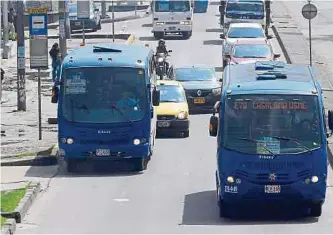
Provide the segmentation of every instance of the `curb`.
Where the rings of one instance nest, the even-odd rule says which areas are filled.
[[[113,38],[113,35],[111,34],[85,34],[85,39],[109,39]],[[130,35],[129,33],[126,33],[122,34],[115,34],[115,39],[127,40]],[[71,39],[83,39],[82,34],[73,34],[75,35],[71,35]],[[57,39],[60,37],[57,35],[52,35],[48,36],[48,39]]]
[[[282,51],[287,62],[287,63],[292,64],[292,61],[289,54],[288,53],[288,52],[281,38],[279,33],[274,24],[273,23],[271,27],[274,34]]]
[[[57,155],[58,149],[58,148],[56,145],[52,150],[51,154],[48,156],[43,155],[37,156],[38,155],[33,156],[23,157],[18,159],[15,157],[10,158],[7,160],[5,159],[1,159],[1,166],[46,166],[57,165],[58,163]]]
[[[3,226],[1,230],[1,234],[14,234],[16,230],[16,220],[14,219],[6,219],[6,223]]]
[[[36,198],[40,191],[40,184],[39,182],[37,183],[33,183],[29,186],[25,195],[20,201],[18,205],[14,211],[12,213],[15,218],[7,219],[6,223],[3,227],[1,233],[2,234],[14,234],[16,230],[17,223],[21,223],[24,218],[26,215],[29,209],[34,202]]]

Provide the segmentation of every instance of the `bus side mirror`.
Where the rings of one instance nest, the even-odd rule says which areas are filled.
[[[222,83],[223,82],[223,78],[219,78],[219,82]]]
[[[209,132],[210,136],[215,137],[217,136],[218,124],[218,117],[217,117],[213,115],[213,117],[212,115],[210,119]]]
[[[155,88],[153,92],[153,98],[152,96],[153,100],[153,106],[159,106],[160,102],[160,90],[158,90]]]
[[[277,59],[281,57],[281,54],[274,54],[274,59]]]
[[[273,36],[272,35],[268,35],[265,37],[269,40],[273,38]]]
[[[59,94],[59,88],[56,86],[55,85],[52,89],[51,102],[52,103],[56,103],[58,102]]]
[[[223,8],[224,8],[221,4],[219,7],[219,12],[222,13],[223,12]]]
[[[225,35],[224,34],[220,34],[220,39],[225,39]]]
[[[329,110],[328,113],[328,123],[329,129],[333,131],[333,110]]]

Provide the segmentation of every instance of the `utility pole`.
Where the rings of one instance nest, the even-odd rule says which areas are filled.
[[[106,1],[102,1],[101,6],[101,16],[103,19],[106,18]]]
[[[3,44],[4,42],[2,58],[4,59],[8,59],[9,57],[9,51],[10,49],[8,45],[9,38],[8,32],[9,34],[8,19],[8,1],[1,1],[2,7],[3,26]]]
[[[67,53],[67,45],[66,28],[66,16],[69,14],[66,14],[66,0],[59,0],[59,44],[61,55],[61,57],[63,60]]]
[[[115,42],[115,25],[114,18],[115,20],[114,11],[114,1],[112,0],[112,34],[113,42]]]
[[[24,2],[19,0],[17,2],[17,22],[16,26],[17,34],[17,107],[18,111],[26,111],[26,91],[25,87],[26,83],[25,76],[25,45],[24,24]]]

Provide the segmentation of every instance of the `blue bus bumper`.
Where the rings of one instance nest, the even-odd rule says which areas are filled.
[[[104,145],[86,145],[74,144],[70,145],[61,143],[59,146],[59,153],[60,157],[66,160],[68,159],[87,160],[112,160],[116,161],[128,159],[139,158],[149,158],[149,142],[141,145],[126,145],[112,146],[112,147]],[[101,156],[96,152],[101,149],[105,150],[109,150],[109,154],[105,154]]]
[[[261,184],[260,185],[248,182],[244,182],[231,184],[222,184],[220,189],[221,195],[221,199],[225,202],[229,204],[246,205],[257,205],[266,204],[272,203],[277,204],[308,205],[322,203],[325,201],[326,187],[326,181],[319,181],[316,183],[311,183],[307,184],[303,181],[299,181],[291,184],[285,185],[281,185],[281,189],[280,193],[265,193],[265,185]],[[273,184],[267,183],[268,186]]]

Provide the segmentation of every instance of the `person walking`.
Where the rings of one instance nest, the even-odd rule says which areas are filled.
[[[59,79],[60,73],[61,62],[61,58],[60,49],[58,43],[54,43],[50,51],[49,52],[50,56],[52,60],[52,79],[55,84]]]
[[[16,18],[15,16],[14,9],[12,8],[10,8],[10,10],[8,14],[8,22],[9,34],[9,38],[10,40],[14,40],[16,39],[15,22]]]

